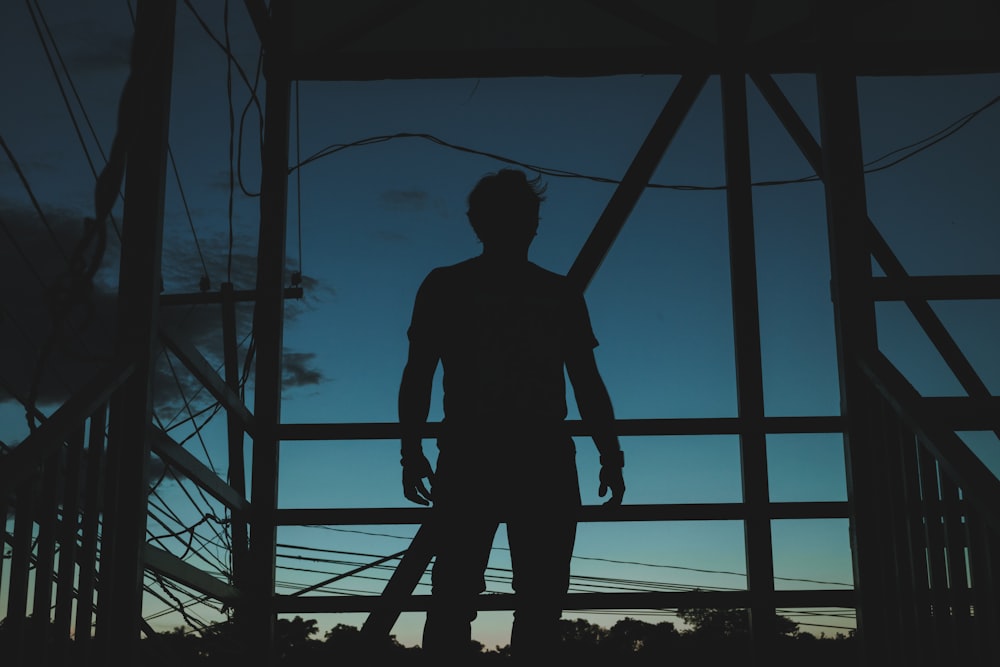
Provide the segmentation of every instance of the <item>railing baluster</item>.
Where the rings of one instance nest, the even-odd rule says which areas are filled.
[[[970,598],[965,550],[966,544],[963,511],[959,488],[943,473],[940,480],[943,509],[943,523],[949,582],[949,591],[956,643],[956,662],[964,662],[971,658],[970,649],[971,635],[969,631],[970,613]]]
[[[918,461],[922,495],[922,505],[927,542],[929,581],[932,621],[935,640],[935,652],[940,659],[950,656],[953,648],[951,618],[949,606],[947,572],[945,561],[944,542],[937,464],[933,456],[921,446],[918,451]]]
[[[890,501],[890,523],[892,539],[896,597],[895,622],[893,629],[895,644],[900,656],[904,662],[911,664],[919,660],[919,646],[907,639],[916,635],[919,612],[914,589],[914,569],[912,561],[914,542],[909,523],[911,515],[906,491],[907,477],[904,448],[905,438],[900,422],[886,404],[881,401],[882,435],[885,441],[887,486]]]

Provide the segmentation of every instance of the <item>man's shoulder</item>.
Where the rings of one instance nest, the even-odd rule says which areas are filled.
[[[582,294],[580,290],[571,282],[567,276],[550,270],[533,263],[529,263],[529,269],[531,273],[530,279],[536,286],[564,296],[570,297]]]
[[[528,263],[529,269],[537,279],[542,280],[561,285],[569,285],[569,281],[565,275],[552,271],[532,262]]]
[[[474,271],[474,257],[457,263],[435,267],[428,273],[424,280],[425,283],[446,283],[458,280]]]

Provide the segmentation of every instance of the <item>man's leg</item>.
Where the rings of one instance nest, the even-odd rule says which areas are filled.
[[[465,516],[437,517],[435,532],[436,554],[432,569],[432,596],[423,631],[422,648],[425,654],[434,659],[459,657],[467,653],[471,646],[471,623],[476,618],[477,596],[485,590],[485,572],[498,524],[485,517]]]
[[[574,548],[578,515],[581,502],[576,468],[571,444],[562,455],[557,454],[548,460],[541,456],[524,475],[522,488],[530,491],[521,494],[507,526],[513,573],[513,587],[517,598],[511,641],[512,654],[523,659],[548,658],[558,650],[560,642],[560,620],[570,581],[570,566]]]
[[[512,654],[519,657],[547,658],[554,655],[560,644],[560,621],[570,578],[570,564],[576,535],[576,516],[564,515],[542,521],[533,520],[528,517],[520,517],[507,526],[514,576],[512,584],[517,597],[511,639]]]

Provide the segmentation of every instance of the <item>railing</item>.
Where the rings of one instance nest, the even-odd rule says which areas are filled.
[[[870,434],[864,445],[878,450],[885,501],[880,507],[862,508],[877,515],[884,539],[877,553],[868,552],[861,556],[880,561],[884,582],[883,617],[878,625],[885,628],[885,637],[871,639],[887,643],[887,654],[899,656],[899,664],[928,665],[960,664],[986,666],[1000,664],[1000,482],[956,434],[954,425],[927,408],[934,400],[923,398],[885,358],[880,355],[862,365],[877,390],[877,405],[873,406]]]
[[[13,515],[13,531],[8,533],[5,519],[3,531],[3,544],[12,548],[5,595],[7,608],[2,630],[5,664],[26,664],[29,651],[32,664],[70,664],[86,655],[94,617],[97,564],[99,560],[99,522],[108,399],[132,372],[132,364],[120,360],[108,366],[39,426],[27,438],[0,458],[0,507],[5,518]]]
[[[885,503],[859,510],[878,514],[885,540],[877,553],[868,551],[860,557],[879,560],[887,583],[881,639],[912,664],[937,664],[950,657],[969,665],[994,664],[1000,657],[1000,483],[954,432],[972,417],[955,410],[955,423],[933,408],[948,404],[921,396],[885,358],[877,355],[863,366],[878,394],[866,446],[879,448]],[[107,399],[132,370],[127,363],[109,367],[0,460],[0,498],[14,515],[14,529],[3,537],[11,549],[3,633],[15,665],[29,647],[35,662],[41,649],[58,665],[85,652],[93,623],[99,544],[100,493]],[[382,596],[276,595],[273,613],[369,612],[368,631],[389,631],[399,612],[426,610],[428,598],[411,593],[434,548],[417,540]],[[567,609],[714,607],[749,607],[754,591],[572,594]],[[743,520],[751,509],[743,503],[584,507],[580,521]],[[279,510],[276,519],[279,525],[422,524],[428,510],[419,508]],[[232,510],[247,512],[247,502],[158,430],[152,430],[151,445],[155,452]],[[171,554],[147,547],[144,553],[146,567],[229,605],[239,603],[240,591],[188,565]],[[740,423],[731,419],[622,420],[621,434],[739,433]],[[282,439],[387,438],[395,434],[395,424],[343,425],[284,425]],[[774,601],[778,609],[811,606],[853,607],[853,591],[817,590],[776,591]],[[846,518],[851,514],[847,502],[769,503],[765,510],[770,518]],[[840,418],[766,419],[767,432],[836,432],[842,429]],[[513,608],[510,594],[484,596],[482,610]],[[987,429],[994,422],[977,416],[976,426]]]

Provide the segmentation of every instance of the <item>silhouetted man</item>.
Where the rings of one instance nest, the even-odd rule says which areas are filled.
[[[469,649],[477,595],[486,590],[484,575],[498,524],[506,521],[516,603],[511,639],[512,654],[524,657],[546,657],[558,646],[561,609],[568,588],[580,498],[573,441],[566,431],[566,373],[570,378],[581,417],[588,424],[601,456],[599,496],[612,495],[605,504],[620,505],[624,492],[623,457],[615,431],[612,405],[594,358],[595,340],[583,294],[564,277],[528,261],[528,250],[537,230],[544,186],[519,170],[507,169],[483,177],[468,196],[468,218],[484,249],[480,256],[429,272],[417,293],[409,333],[409,353],[399,392],[404,497],[423,506],[434,502],[431,525],[436,555],[432,572],[432,602],[424,625],[423,650],[432,657],[457,657]],[[444,411],[436,472],[423,453],[420,433],[428,417],[433,379],[439,360],[443,365]]]

